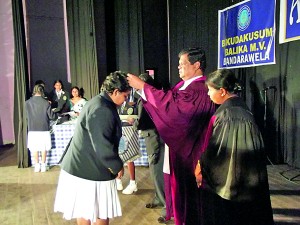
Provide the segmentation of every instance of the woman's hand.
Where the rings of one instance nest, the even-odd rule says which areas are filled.
[[[145,82],[138,77],[132,74],[129,74],[128,72],[127,76],[127,80],[130,86],[134,88],[139,90],[143,89]]]
[[[195,169],[194,174],[196,178],[197,187],[199,188],[202,184],[202,175],[200,161],[199,159]]]
[[[124,166],[118,173],[118,174],[117,178],[120,179],[124,176]]]

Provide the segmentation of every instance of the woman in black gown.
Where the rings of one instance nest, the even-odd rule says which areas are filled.
[[[264,146],[261,134],[252,114],[246,104],[235,92],[241,89],[233,72],[229,70],[218,70],[208,75],[206,82],[209,90],[208,94],[213,102],[220,105],[210,122],[210,131],[207,138],[207,147],[204,151],[196,168],[195,173],[197,185],[205,190],[204,203],[204,212],[205,224],[214,225],[270,225],[274,224],[271,206],[266,165],[266,157],[264,151]]]

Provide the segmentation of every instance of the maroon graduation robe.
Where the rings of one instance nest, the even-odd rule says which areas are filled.
[[[144,103],[144,106],[153,120],[161,137],[169,147],[170,165],[171,191],[174,217],[176,225],[189,224],[187,225],[201,224],[201,209],[200,194],[201,190],[197,188],[194,173],[194,169],[203,149],[205,136],[209,121],[215,110],[215,106],[212,102],[207,94],[208,90],[205,84],[205,76],[195,79],[185,90],[178,90],[183,85],[183,81],[179,82],[174,88],[166,92],[155,88],[147,84],[144,87],[144,92],[147,99]]]

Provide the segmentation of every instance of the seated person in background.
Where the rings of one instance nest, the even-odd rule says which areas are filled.
[[[69,103],[68,105],[69,99],[69,93],[63,90],[63,84],[61,80],[55,80],[54,83],[54,89],[49,95],[49,99],[51,103],[52,110],[57,113],[60,117],[62,113],[64,113],[71,111],[70,110]],[[68,120],[69,119],[68,116],[62,116],[60,119],[59,123],[62,123]]]
[[[76,86],[75,86],[71,88],[70,105],[70,110],[74,112],[74,113],[75,114],[70,116],[70,120],[76,120],[78,118],[79,114],[86,103],[87,101],[84,97],[83,99],[82,89],[80,89]]]

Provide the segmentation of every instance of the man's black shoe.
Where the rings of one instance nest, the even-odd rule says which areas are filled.
[[[166,223],[167,220],[166,219],[164,216],[160,216],[158,219],[158,222],[161,223]]]
[[[148,203],[144,206],[147,208],[151,208],[149,209],[153,208],[156,208],[158,205],[152,203]]]

